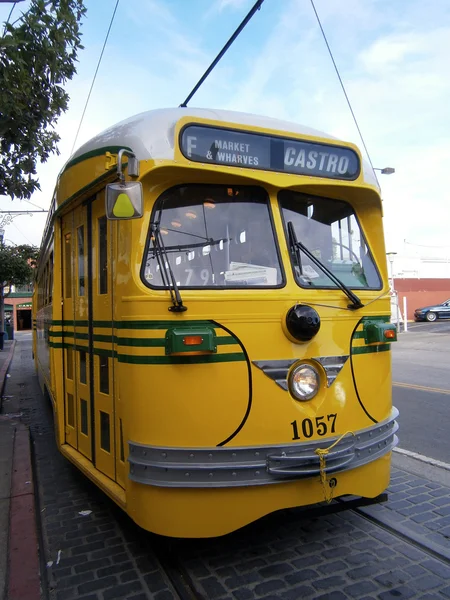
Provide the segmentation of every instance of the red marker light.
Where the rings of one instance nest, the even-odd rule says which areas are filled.
[[[187,336],[183,338],[183,344],[186,346],[194,346],[201,345],[204,339],[200,336],[193,335],[191,336]]]
[[[393,329],[389,329],[391,330],[385,330],[384,333],[384,337],[387,339],[395,339],[396,337],[396,331]]]

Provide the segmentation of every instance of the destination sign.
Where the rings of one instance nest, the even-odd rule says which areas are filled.
[[[182,131],[180,138],[181,151],[187,159],[197,162],[290,173],[292,174],[307,175],[346,180],[354,180],[359,175],[360,163],[358,155],[350,148],[307,141],[300,141],[292,139],[197,125],[188,125]]]

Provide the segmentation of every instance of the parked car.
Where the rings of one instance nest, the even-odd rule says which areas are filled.
[[[434,322],[437,318],[450,318],[450,299],[440,304],[434,305],[416,309],[414,313],[415,321],[422,321],[426,320],[430,322]]]

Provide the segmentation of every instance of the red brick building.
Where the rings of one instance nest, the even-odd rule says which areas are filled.
[[[32,330],[32,286],[16,286],[13,292],[6,295],[4,299],[5,309],[5,320],[7,324],[13,324],[14,331]]]
[[[450,299],[450,278],[394,278],[394,288],[398,294],[399,306],[403,314],[403,298],[407,297],[407,316],[408,320],[414,320],[414,309],[422,307],[437,304]]]

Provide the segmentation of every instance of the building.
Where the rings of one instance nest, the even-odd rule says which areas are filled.
[[[32,329],[32,303],[33,287],[30,285],[24,285],[22,286],[12,286],[11,293],[5,288],[4,308],[5,306],[5,323],[10,326],[13,325],[13,331],[23,331]],[[7,331],[10,330],[8,326]]]
[[[450,299],[450,247],[439,247],[414,245],[405,241],[402,251],[398,253],[388,253],[388,261],[393,288],[397,294],[400,311],[403,317],[404,298],[406,298],[408,320],[414,320],[414,310],[421,307],[438,304]]]

